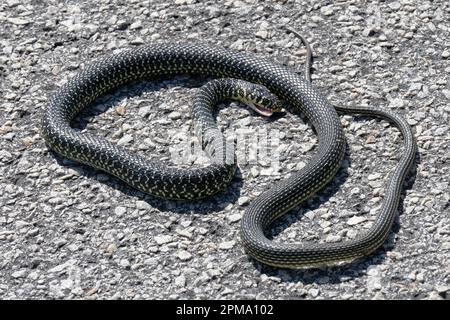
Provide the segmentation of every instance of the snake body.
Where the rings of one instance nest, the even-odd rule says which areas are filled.
[[[128,152],[124,149],[96,136],[76,131],[69,125],[76,115],[103,94],[130,82],[152,77],[185,74],[236,78],[262,85],[306,115],[317,132],[319,143],[312,160],[302,169],[293,173],[290,177],[275,184],[250,204],[242,219],[242,241],[247,253],[262,262],[274,266],[295,268],[357,258],[368,254],[380,246],[387,238],[396,214],[402,184],[414,158],[415,146],[410,128],[403,119],[388,112],[366,108],[353,109],[332,107],[307,80],[283,66],[246,54],[215,47],[195,44],[158,44],[145,46],[111,55],[87,66],[58,90],[50,100],[42,118],[41,131],[46,143],[59,154],[110,173],[137,189],[158,197],[173,199],[197,199],[210,196],[225,188],[232,179],[236,165],[223,160],[229,158],[219,139],[212,138],[208,140],[216,159],[207,167],[193,170],[175,169]],[[345,140],[337,111],[360,113],[386,117],[399,127],[405,139],[404,153],[390,180],[384,203],[371,229],[355,239],[338,243],[321,243],[283,244],[268,239],[263,233],[273,221],[312,196],[332,179],[340,167],[344,154]],[[201,107],[192,113],[197,117],[198,130],[217,136],[214,127],[204,126],[211,121]],[[215,103],[206,93],[201,101],[207,105]],[[212,90],[209,95],[217,94]]]

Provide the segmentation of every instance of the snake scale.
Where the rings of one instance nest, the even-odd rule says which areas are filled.
[[[279,267],[296,268],[333,264],[342,261],[346,262],[368,255],[382,245],[388,236],[396,215],[402,185],[414,159],[415,145],[410,127],[402,118],[390,112],[375,108],[364,108],[334,107],[303,77],[283,66],[245,53],[198,44],[175,44],[167,43],[143,46],[113,54],[88,65],[59,89],[50,100],[42,118],[41,132],[48,146],[61,155],[107,172],[121,179],[134,188],[158,197],[173,199],[197,199],[210,196],[225,188],[230,183],[236,168],[235,162],[223,161],[228,152],[223,147],[218,129],[214,127],[205,110],[212,109],[212,105],[218,101],[210,96],[218,93],[213,90],[207,91],[194,105],[193,117],[199,130],[213,150],[209,152],[215,160],[205,168],[188,169],[174,168],[129,152],[123,148],[96,136],[74,130],[70,125],[75,116],[101,96],[112,90],[131,82],[149,78],[182,74],[239,79],[263,86],[305,114],[317,132],[319,142],[312,159],[305,167],[273,185],[270,189],[264,192],[249,205],[241,221],[243,246],[248,254],[266,264]],[[371,228],[354,239],[335,243],[311,243],[285,244],[268,239],[264,233],[273,221],[311,197],[333,179],[339,168],[344,157],[345,139],[337,112],[372,115],[388,119],[399,128],[404,138],[404,152],[389,181],[383,203]]]

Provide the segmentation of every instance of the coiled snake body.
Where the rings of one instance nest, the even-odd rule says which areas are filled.
[[[96,136],[78,132],[70,127],[70,122],[82,110],[103,94],[127,83],[145,78],[181,74],[199,74],[207,76],[236,78],[262,85],[303,112],[315,128],[318,135],[319,143],[313,158],[304,168],[279,182],[252,202],[242,218],[242,241],[247,252],[256,259],[269,265],[296,268],[353,259],[366,255],[378,248],[387,238],[396,214],[402,184],[413,160],[415,147],[411,130],[405,121],[396,115],[376,109],[363,108],[355,109],[333,107],[302,77],[284,67],[256,57],[223,49],[201,45],[179,44],[159,44],[145,46],[115,54],[89,65],[59,89],[51,99],[42,119],[41,132],[47,144],[59,154],[110,173],[137,189],[159,197],[174,199],[196,199],[210,196],[225,188],[232,179],[237,164],[223,161],[227,152],[215,138],[207,139],[212,147],[215,160],[206,168],[187,170],[170,168],[161,163],[152,161],[130,153],[124,149]],[[355,239],[343,242],[327,244],[323,243],[282,244],[268,239],[263,233],[271,222],[313,195],[331,180],[339,168],[344,155],[345,139],[336,110],[382,116],[392,121],[400,128],[405,140],[404,153],[389,182],[384,203],[371,229]],[[203,97],[198,103],[193,115],[200,118],[197,128],[203,133],[212,132],[213,138],[217,133],[213,126],[204,125],[212,122],[203,111],[211,107],[207,98]]]

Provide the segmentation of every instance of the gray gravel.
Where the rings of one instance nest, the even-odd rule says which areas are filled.
[[[5,0],[0,5],[0,297],[4,299],[23,298],[106,299],[196,298],[330,299],[450,299],[450,230],[449,225],[450,115],[450,5],[448,1],[337,1],[212,1],[181,0],[167,1],[59,1]],[[288,24],[306,36],[312,44],[315,56],[313,81],[333,104],[376,105],[401,113],[413,127],[419,148],[415,172],[410,175],[400,215],[388,243],[374,255],[350,266],[297,271],[269,268],[252,261],[245,255],[239,240],[240,219],[249,203],[275,181],[302,167],[312,156],[317,140],[313,130],[301,116],[291,114],[269,121],[234,103],[220,111],[218,123],[228,132],[241,128],[252,130],[265,127],[280,131],[280,169],[244,163],[229,190],[210,200],[199,203],[177,203],[154,199],[130,188],[110,176],[61,158],[49,152],[38,132],[39,116],[50,94],[91,60],[127,47],[167,40],[201,42],[247,51],[302,70],[304,51],[297,39],[279,30],[281,24]],[[315,241],[337,242],[352,238],[370,226],[383,199],[386,178],[398,161],[402,142],[399,132],[384,121],[344,116],[342,120],[349,146],[348,155],[338,176],[324,192],[277,223],[271,232],[277,240],[286,242]],[[190,131],[189,103],[203,79],[181,78],[136,84],[101,99],[92,112],[83,115],[76,124],[83,130],[95,132],[136,152],[168,161],[171,147],[179,143],[180,136],[167,133],[170,128],[177,128],[182,136]]]

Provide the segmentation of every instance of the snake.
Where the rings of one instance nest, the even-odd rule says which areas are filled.
[[[375,107],[360,107],[332,106],[311,82],[309,71],[311,54],[311,49],[306,40],[287,27],[287,32],[294,32],[307,47],[306,75],[301,75],[281,64],[245,52],[199,43],[163,43],[147,44],[107,55],[86,65],[83,69],[56,90],[49,100],[41,118],[40,132],[48,147],[62,156],[111,174],[136,189],[156,197],[174,200],[194,200],[209,197],[225,189],[232,181],[237,165],[211,113],[219,101],[230,98],[243,101],[267,117],[280,110],[274,96],[292,106],[293,111],[304,114],[318,135],[318,144],[310,161],[302,168],[291,173],[288,177],[276,182],[248,205],[241,219],[241,242],[246,253],[255,259],[269,266],[298,269],[345,263],[370,255],[382,245],[388,237],[397,213],[403,184],[414,160],[416,147],[410,126],[402,117],[390,111]],[[387,185],[383,203],[369,229],[352,239],[334,243],[316,242],[284,243],[269,239],[266,233],[274,221],[312,197],[332,180],[338,171],[344,158],[346,141],[339,117],[339,113],[368,115],[386,119],[398,127],[403,137],[404,149],[399,162],[391,174]],[[74,129],[72,123],[78,114],[93,104],[101,96],[133,82],[177,75],[185,75],[210,77],[215,79],[201,88],[193,103],[192,114],[195,131],[201,136],[202,144],[211,159],[211,163],[201,168],[176,168],[134,153],[101,137]]]

